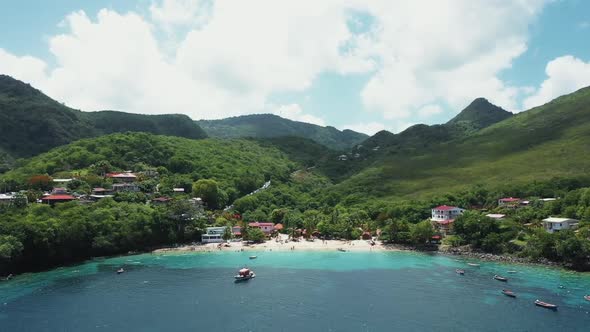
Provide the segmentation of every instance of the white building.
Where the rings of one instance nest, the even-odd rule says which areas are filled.
[[[505,218],[505,214],[486,214],[486,217],[493,218],[491,219],[498,220],[503,220]]]
[[[465,210],[461,208],[452,206],[442,205],[432,209],[432,216],[431,220],[438,222],[447,222],[453,220],[464,212]]]
[[[225,233],[226,226],[221,226],[223,227],[207,227],[206,229],[206,233],[202,234],[202,238],[201,242],[204,243],[219,243],[224,242],[223,238],[222,238],[224,231]]]
[[[574,228],[578,225],[579,221],[575,219],[565,218],[550,217],[543,220],[543,224],[546,231],[550,233],[558,232],[562,230],[565,230]]]

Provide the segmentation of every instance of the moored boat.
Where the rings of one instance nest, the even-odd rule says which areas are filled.
[[[337,248],[337,250],[342,252],[346,252],[346,250],[342,248]]]
[[[516,298],[516,294],[513,292],[509,290],[505,289],[501,291],[503,292],[502,293],[507,296],[511,297]]]
[[[256,256],[252,255],[254,256],[249,256],[249,259],[255,259],[258,257]]]
[[[467,263],[467,265],[474,267],[479,267],[480,265],[481,264],[473,263]]]
[[[494,277],[493,278],[499,281],[506,282],[508,281],[508,278],[498,275],[494,275]]]
[[[585,295],[584,298],[585,300],[590,301],[590,295]]]
[[[461,269],[457,269],[455,270],[457,274],[464,275],[465,273],[465,271]]]
[[[254,276],[256,276],[254,272],[247,268],[243,268],[239,270],[238,274],[234,276],[236,282],[240,281],[244,281],[249,280],[256,277]]]
[[[556,310],[558,306],[554,304],[549,303],[541,301],[537,299],[534,303],[538,306],[549,309]]]
[[[123,268],[121,268],[116,271],[118,275],[119,274],[120,274],[125,272]]]

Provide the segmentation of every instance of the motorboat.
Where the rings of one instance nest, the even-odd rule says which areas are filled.
[[[585,295],[584,298],[585,300],[590,301],[590,295]]]
[[[505,289],[501,291],[505,295],[509,297],[516,298],[516,294],[513,292],[509,290]]]
[[[255,259],[258,257],[254,255],[253,256],[249,256],[249,259]]]
[[[121,274],[125,272],[123,268],[118,269],[117,272],[116,270],[117,274]]]
[[[256,277],[254,276],[256,276],[254,272],[247,268],[243,268],[239,270],[237,275],[234,276],[236,282],[241,281],[246,281]]]
[[[494,275],[494,277],[493,278],[499,281],[506,282],[508,281],[508,278],[500,276],[501,275]]]
[[[465,273],[465,271],[461,269],[457,269],[455,270],[457,274],[464,275]]]
[[[559,307],[557,305],[548,303],[546,302],[541,301],[537,299],[534,303],[538,306],[549,309],[555,310]]]
[[[474,267],[480,267],[480,264],[474,263],[467,263],[467,265]]]

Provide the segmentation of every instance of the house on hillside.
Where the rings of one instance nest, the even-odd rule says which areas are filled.
[[[41,202],[52,206],[58,203],[60,203],[74,201],[76,198],[70,195],[62,194],[60,195],[48,195],[41,198]]]
[[[515,208],[519,206],[521,202],[521,200],[520,198],[508,197],[506,198],[500,198],[498,201],[498,206],[500,207]]]
[[[176,194],[181,194],[185,193],[185,189],[183,188],[173,188],[173,193]]]
[[[339,161],[346,161],[348,159],[347,155],[343,154],[344,155],[340,155],[338,158]]]
[[[453,206],[442,205],[432,209],[431,214],[431,220],[436,223],[439,228],[444,232],[448,232],[452,226],[452,224],[457,217],[462,214],[466,210],[461,208]]]
[[[249,227],[258,228],[262,230],[266,235],[270,235],[274,230],[274,225],[273,223],[265,222],[251,222],[250,224],[249,222]]]
[[[92,189],[92,194],[95,195],[110,195],[113,193],[111,189],[107,189],[99,187]]]
[[[567,218],[550,217],[542,220],[545,230],[550,233],[558,232],[564,230],[573,229],[577,227],[579,220]]]
[[[117,183],[113,184],[112,188],[114,192],[139,192],[140,190],[139,186],[137,184],[133,183],[129,183],[125,182],[127,183]]]
[[[240,226],[233,226],[232,229],[232,233],[234,237],[239,238],[243,235],[241,233],[242,227]]]
[[[51,194],[57,195],[68,194],[68,190],[66,188],[60,187],[56,187],[52,190]]]
[[[153,198],[151,201],[152,204],[157,205],[163,205],[168,203],[172,201],[172,199],[168,197],[163,196],[161,197]]]
[[[220,227],[207,227],[206,229],[206,233],[201,235],[201,242],[204,243],[220,243],[224,241],[222,237],[224,233],[227,226],[224,226]]]
[[[495,220],[504,220],[505,216],[505,214],[486,214],[486,217],[488,217]]]
[[[124,172],[120,173],[107,173],[105,178],[109,178],[116,182],[125,182],[123,183],[133,182],[137,180],[137,176],[135,174],[128,172]]]
[[[14,203],[16,199],[14,195],[12,194],[0,194],[0,205],[10,206]]]

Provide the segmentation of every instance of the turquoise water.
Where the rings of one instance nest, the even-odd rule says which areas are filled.
[[[344,253],[338,252],[259,252],[257,260],[249,260],[250,252],[217,252],[155,255],[146,254],[90,261],[81,265],[61,268],[46,272],[22,275],[8,282],[0,282],[0,331],[266,331],[424,331],[436,329],[442,331],[550,331],[557,329],[568,331],[589,331],[590,302],[584,300],[583,295],[590,293],[590,275],[549,268],[481,262],[478,268],[468,266],[465,261],[443,256],[393,252]],[[235,284],[232,275],[245,264],[257,272],[256,280]],[[555,312],[533,306],[536,298],[559,305],[559,310]],[[499,291],[507,287],[519,295],[516,299],[505,297]],[[509,283],[501,283],[491,278],[495,273],[510,277]],[[122,265],[127,273],[118,275],[114,272]],[[455,273],[457,267],[467,271],[463,277]]]

